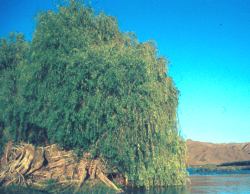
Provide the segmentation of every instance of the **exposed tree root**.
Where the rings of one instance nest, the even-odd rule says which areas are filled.
[[[58,184],[65,187],[70,186],[76,186],[78,189],[81,188],[84,183],[87,179],[93,180],[98,179],[102,182],[107,186],[117,191],[117,192],[121,192],[122,190],[118,188],[115,184],[106,177],[104,171],[104,166],[100,160],[96,159],[92,160],[88,159],[89,154],[85,154],[83,158],[77,163],[77,158],[72,151],[65,151],[59,148],[55,144],[50,146],[44,147],[35,147],[30,144],[21,144],[18,146],[14,146],[11,142],[6,145],[4,154],[1,161],[0,172],[0,184],[7,186],[13,184],[25,185],[29,185],[41,188],[45,187],[45,182],[52,179]]]

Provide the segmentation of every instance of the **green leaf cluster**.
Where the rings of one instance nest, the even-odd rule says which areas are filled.
[[[141,187],[176,185],[184,184],[186,175],[185,164],[185,145],[178,132],[177,125],[176,110],[178,103],[178,93],[171,78],[167,74],[167,62],[163,57],[158,57],[155,45],[151,42],[140,43],[132,33],[123,33],[119,30],[116,19],[101,13],[97,16],[92,9],[83,5],[76,1],[70,1],[68,5],[60,6],[57,11],[48,11],[40,14],[37,19],[37,26],[31,42],[25,41],[22,35],[16,34],[7,39],[2,39],[0,43],[0,117],[1,137],[5,142],[9,139],[16,141],[26,141],[37,144],[57,143],[67,149],[75,149],[91,152],[94,157],[104,157],[108,164],[127,177],[132,186]]]

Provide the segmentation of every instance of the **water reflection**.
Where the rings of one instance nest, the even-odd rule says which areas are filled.
[[[124,193],[129,194],[215,194],[213,193],[220,194],[243,194],[250,193],[250,174],[242,174],[234,175],[230,174],[228,175],[224,175],[194,176],[190,176],[191,184],[186,187],[177,187],[161,188],[157,188],[145,191],[146,190],[129,190]],[[43,192],[35,191],[28,189],[23,190],[17,187],[12,188],[11,190],[2,188],[0,186],[0,194],[8,193],[9,194],[15,193],[22,194],[28,193],[31,194],[48,194],[48,192]],[[106,191],[93,192],[83,194],[95,194],[99,193],[102,194],[107,193],[111,193]],[[74,193],[72,192],[66,192],[66,191],[62,193]]]
[[[186,187],[175,187],[152,189],[147,191],[143,190],[138,190],[128,191],[125,193],[132,194],[204,194],[202,193],[211,194],[217,193],[222,194],[241,194],[250,193],[250,175],[242,174],[235,175],[229,174],[231,175],[220,175],[198,176],[192,176],[190,177],[191,181],[191,184]]]
[[[139,190],[141,189],[134,190],[130,190],[126,191],[126,194],[187,194],[189,193],[187,189],[188,188],[182,187],[171,187],[167,188],[159,188],[147,190]]]

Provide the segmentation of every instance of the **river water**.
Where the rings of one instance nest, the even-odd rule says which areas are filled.
[[[189,193],[199,194],[203,193],[216,194],[214,193],[229,194],[250,194],[250,174],[238,174],[232,175],[234,174],[231,174],[227,175],[219,175],[199,176],[191,176],[191,183],[190,187],[187,188]]]
[[[194,175],[190,176],[191,184],[183,188],[174,187],[166,189],[157,189],[146,191],[140,191],[140,190],[128,192],[131,194],[144,194],[142,193],[149,194],[201,194],[205,193],[212,194],[250,194],[250,174],[229,174],[227,175]]]
[[[143,194],[141,193],[150,194],[250,194],[250,174],[229,174],[227,175],[194,175],[190,176],[191,184],[184,188],[174,188],[174,187],[166,189],[156,189],[148,191],[131,191],[130,194]]]
[[[167,189],[153,189],[148,191],[138,190],[134,190],[128,191],[125,193],[132,194],[207,194],[250,194],[250,174],[230,174],[226,175],[194,175],[190,176],[191,184],[183,188],[176,187],[172,187]],[[43,192],[30,191],[25,192],[25,191],[20,192],[17,187],[14,191],[9,191],[0,189],[0,193],[2,194],[7,193],[31,193],[36,194],[45,193]],[[103,194],[108,192],[102,191],[97,192],[101,194]]]

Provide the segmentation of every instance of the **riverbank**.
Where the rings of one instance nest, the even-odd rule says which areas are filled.
[[[191,166],[187,168],[188,173],[192,176],[193,175],[216,175],[221,174],[219,175],[228,174],[250,174],[250,166],[238,166],[230,165],[232,166],[227,166],[215,165],[211,164],[209,165],[195,166]]]
[[[1,159],[0,168],[0,186],[4,186],[6,187],[18,185],[43,191],[52,191],[54,190],[61,193],[66,190],[71,189],[75,192],[81,191],[89,188],[94,191],[100,187],[103,189],[105,187],[116,192],[122,192],[122,189],[117,187],[118,181],[114,179],[111,180],[108,178],[109,174],[107,167],[101,158],[93,158],[90,153],[84,153],[82,157],[78,158],[73,151],[65,151],[55,144],[44,147],[36,147],[31,144],[23,143],[19,145],[14,145],[11,141],[6,145],[4,153]]]
[[[187,163],[188,167],[187,169],[190,175],[204,175],[225,174],[250,174],[250,143],[213,143],[196,141],[190,140],[186,140],[187,150]]]

